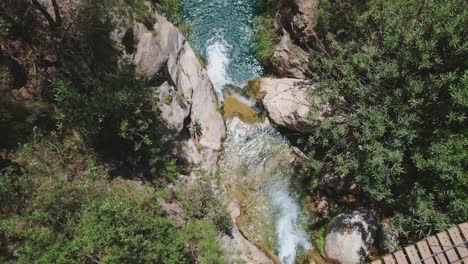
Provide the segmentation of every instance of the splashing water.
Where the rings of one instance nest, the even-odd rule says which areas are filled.
[[[229,63],[229,59],[227,55],[228,44],[224,39],[221,33],[219,33],[207,42],[207,50],[206,48],[208,66],[207,67],[207,72],[212,82],[217,93],[219,98],[223,98],[222,93],[223,88],[227,84],[232,84],[231,80],[227,74],[227,70]]]
[[[224,148],[223,154],[219,162],[222,183],[231,199],[237,200],[243,212],[242,220],[239,227],[250,241],[261,241],[271,249],[276,250],[280,259],[283,264],[293,264],[299,249],[307,250],[313,248],[301,224],[303,219],[296,194],[291,187],[291,180],[293,173],[290,162],[293,157],[288,142],[267,123],[252,125],[235,118],[227,122],[227,137],[223,144]],[[226,84],[241,86],[248,80],[259,77],[264,73],[255,55],[253,38],[253,23],[256,0],[181,0],[183,6],[182,20],[192,28],[188,39],[196,52],[207,59],[207,72],[220,98],[223,98],[222,91]]]
[[[290,163],[293,156],[286,140],[266,122],[262,124],[252,125],[244,123],[237,118],[227,121],[228,135],[224,143],[224,154],[220,161],[220,168],[228,189],[229,193],[241,200],[240,204],[248,205],[247,211],[244,217],[246,222],[240,227],[251,240],[268,241],[269,229],[273,228],[274,238],[269,238],[275,244],[278,251],[278,255],[283,264],[292,264],[299,249],[308,250],[312,248],[306,233],[302,227],[303,217],[295,195],[290,185],[290,181],[293,172]],[[236,195],[240,191],[243,196]]]
[[[276,232],[277,232],[279,259],[285,264],[293,263],[296,255],[298,247],[300,247],[305,250],[311,249],[312,245],[308,240],[307,235],[299,225],[300,217],[302,216],[295,197],[291,196],[288,183],[284,182],[285,183],[275,183],[275,186],[269,192],[273,207],[277,209],[277,217]]]
[[[226,76],[230,83],[235,85],[240,86],[247,80],[259,77],[263,72],[261,65],[256,58],[254,50],[255,44],[252,37],[253,33],[253,23],[256,4],[256,0],[181,0],[182,4],[182,9],[181,16],[184,23],[190,26],[191,32],[188,37],[190,43],[198,55],[206,58],[208,63],[208,68],[212,67],[210,73],[215,73],[215,70],[221,72],[225,72]],[[226,56],[227,60],[223,60],[225,64],[214,64],[210,65],[210,61],[217,62],[222,58],[221,54]],[[212,79],[216,79],[215,75]],[[217,87],[221,89],[224,87]]]

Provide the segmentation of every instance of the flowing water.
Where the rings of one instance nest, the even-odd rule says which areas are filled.
[[[231,199],[237,200],[241,208],[242,217],[238,227],[249,240],[255,242],[259,241],[278,255],[283,264],[293,264],[298,251],[311,249],[311,244],[306,233],[302,227],[303,218],[296,194],[293,190],[291,181],[293,174],[291,163],[293,157],[288,142],[266,122],[252,125],[244,123],[237,118],[227,121],[227,137],[223,144],[224,148],[219,164],[224,188]],[[253,30],[252,26],[256,2],[255,0],[183,0],[182,20],[192,29],[188,39],[196,52],[207,60],[207,71],[221,99],[223,87],[227,84],[241,86],[248,80],[262,75],[262,69],[254,54]]]
[[[252,25],[256,3],[256,0],[182,0],[183,8],[182,15],[182,19],[190,28],[189,40],[192,46],[199,55],[207,59],[209,76],[219,94],[220,94],[225,84],[233,84],[239,86],[245,81],[262,75],[262,67],[256,59],[254,52],[254,43],[252,39],[253,30]]]
[[[253,125],[244,123],[237,118],[227,121],[227,137],[224,142],[224,152],[219,164],[226,191],[230,194],[230,198],[236,200],[240,205],[242,213],[242,220],[237,224],[249,241],[261,241],[269,247],[277,251],[278,258],[285,264],[293,263],[299,249],[307,250],[313,248],[302,226],[303,219],[296,195],[292,190],[291,181],[293,174],[291,163],[294,156],[290,149],[288,142],[278,132],[273,129],[267,120],[263,123]]]

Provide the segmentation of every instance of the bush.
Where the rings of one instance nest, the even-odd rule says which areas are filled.
[[[223,204],[216,196],[213,191],[213,187],[208,178],[204,177],[191,185],[182,185],[176,192],[177,199],[181,205],[186,220],[195,219],[203,219],[210,222],[221,232],[227,233],[229,234],[233,224],[229,214]]]
[[[255,19],[254,25],[255,29],[254,39],[256,44],[255,49],[257,57],[262,65],[269,65],[271,57],[273,56],[275,49],[276,42],[275,37],[273,22],[273,18],[269,17],[260,16]]]
[[[144,24],[150,29],[153,25],[155,21],[153,21],[151,11],[152,13],[151,6],[152,5],[147,5],[147,1],[145,0],[125,0],[126,3],[131,7],[136,20]]]
[[[275,8],[277,4],[275,1],[261,0],[257,8],[257,14],[254,21],[254,40],[256,45],[255,50],[257,57],[262,65],[267,66],[270,64],[270,60],[274,53],[276,45],[278,41],[278,35],[275,30],[274,23],[274,18],[276,10]]]
[[[356,182],[359,190],[376,202],[385,204],[391,212],[397,213],[405,235],[402,242],[414,241],[443,228],[467,220],[466,210],[460,210],[460,205],[468,202],[465,192],[467,188],[466,171],[468,157],[466,132],[467,94],[467,47],[462,43],[466,33],[467,12],[462,1],[394,1],[374,0],[354,5],[336,4],[324,4],[318,28],[329,32],[322,32],[322,43],[313,51],[312,72],[319,85],[313,93],[321,97],[334,108],[320,124],[316,122],[313,134],[304,141],[308,147],[310,159],[314,162],[315,176],[342,175]],[[337,20],[346,25],[350,29],[342,30],[334,24]],[[319,112],[318,106],[313,106],[312,113]]]
[[[54,92],[54,97],[59,109],[57,116],[59,130],[66,132],[73,129],[80,131],[87,141],[95,145],[100,152],[113,159],[122,160],[132,167],[139,166],[149,176],[162,176],[169,180],[174,179],[180,170],[171,152],[169,137],[164,135],[166,131],[162,124],[158,124],[155,115],[156,109],[154,96],[155,91],[146,80],[136,75],[134,66],[126,65],[116,72],[108,74],[98,86],[82,87],[74,87],[69,81],[56,79],[51,82]]]
[[[85,263],[91,262],[124,263],[188,263],[184,252],[184,243],[180,234],[165,218],[157,204],[155,190],[146,186],[140,186],[120,180],[109,181],[102,167],[98,166],[89,151],[70,141],[63,145],[53,141],[42,139],[35,143],[22,146],[15,160],[20,168],[16,171],[11,169],[2,171],[0,175],[0,208],[2,215],[0,222],[1,247],[6,254],[0,255],[0,261],[14,260],[19,263]]]
[[[124,197],[112,197],[90,202],[83,208],[81,219],[77,225],[74,237],[70,244],[73,251],[69,253],[76,262],[81,263],[94,259],[104,262],[125,263],[186,263],[186,258],[184,254],[184,243],[176,229],[163,217],[154,200],[149,200],[138,203],[129,199],[125,194]]]
[[[184,228],[182,232],[184,238],[188,244],[187,249],[192,256],[197,256],[196,261],[197,263],[206,264],[216,264],[227,263],[223,255],[224,255],[219,245],[216,240],[216,237],[218,233],[215,226],[207,221],[201,220],[191,220]]]

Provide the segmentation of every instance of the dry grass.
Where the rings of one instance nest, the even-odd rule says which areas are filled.
[[[234,96],[226,96],[224,104],[224,115],[226,119],[230,119],[236,116],[240,118],[243,122],[248,123],[254,123],[258,121],[258,119],[256,111],[246,104],[242,102],[237,98]]]

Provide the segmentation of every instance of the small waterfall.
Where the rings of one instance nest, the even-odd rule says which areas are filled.
[[[279,257],[283,264],[291,264],[293,263],[299,247],[300,247],[306,250],[313,248],[307,237],[307,235],[304,231],[298,224],[301,216],[300,208],[298,206],[296,198],[291,195],[288,182],[283,182],[281,183],[275,183],[269,192],[272,205],[277,211],[277,221],[276,225]]]
[[[227,121],[227,137],[223,144],[224,149],[219,164],[222,184],[228,199],[237,201],[241,207],[242,219],[239,228],[250,241],[263,243],[268,249],[275,251],[283,264],[293,264],[299,249],[307,250],[313,248],[301,224],[303,217],[298,202],[298,198],[291,186],[293,174],[290,161],[295,156],[291,153],[289,144],[267,121],[261,124],[247,124],[236,118]],[[207,72],[220,98],[223,98],[222,91],[225,85],[230,84],[241,86],[247,80],[259,77],[263,74],[263,70],[255,55],[254,49],[255,45],[252,38],[253,30],[252,26],[256,4],[256,0],[183,0],[182,18],[192,29],[189,40],[197,53],[207,59]],[[238,100],[251,106],[251,103],[239,96]]]
[[[244,123],[237,118],[227,121],[228,134],[224,144],[224,154],[220,162],[220,168],[226,185],[231,187],[226,191],[238,199],[241,205],[249,205],[245,225],[240,227],[252,241],[271,241],[276,247],[279,257],[283,264],[293,264],[299,249],[310,250],[312,246],[301,224],[303,217],[298,202],[297,197],[291,187],[292,168],[290,162],[293,157],[287,141],[266,122],[262,124],[251,125]],[[238,195],[239,190],[243,195]]]
[[[218,32],[218,34],[210,39],[207,43],[206,53],[207,55],[207,72],[212,82],[217,93],[219,98],[223,99],[222,92],[225,85],[233,83],[232,82],[228,75],[227,71],[229,64],[229,60],[228,56],[227,51],[229,47],[227,43],[224,39],[222,34]]]

